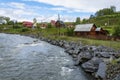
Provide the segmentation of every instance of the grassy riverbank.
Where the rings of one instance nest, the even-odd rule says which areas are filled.
[[[0,27],[0,32],[6,33],[19,34],[27,34],[25,35],[30,34],[38,35],[52,39],[60,40],[73,41],[81,43],[79,42],[81,42],[86,45],[95,45],[96,46],[101,45],[113,48],[119,50],[120,48],[120,41],[110,41],[100,40],[90,39],[78,37],[73,36],[69,36],[67,35],[68,29],[66,28],[62,28],[61,27],[60,32],[58,28],[53,28],[39,29],[41,28],[33,29],[21,27],[19,28],[13,28],[12,26],[8,27],[4,26],[0,26],[1,28]],[[61,34],[59,37],[59,32]]]
[[[101,40],[89,39],[85,38],[73,37],[63,36],[58,37],[56,39],[56,37],[52,39],[66,40],[69,41],[81,42],[86,45],[93,45],[97,46],[101,45],[105,46],[119,50],[120,48],[120,42],[118,41],[109,41]]]

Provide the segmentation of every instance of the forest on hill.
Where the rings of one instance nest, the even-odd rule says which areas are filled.
[[[120,12],[118,11],[116,11],[116,7],[114,6],[109,7],[111,8],[106,8],[98,10],[94,15],[90,15],[89,19],[83,19],[82,23],[94,23],[98,26],[113,26],[120,25]]]

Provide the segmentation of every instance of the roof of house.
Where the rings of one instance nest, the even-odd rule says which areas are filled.
[[[57,20],[56,23],[64,24],[64,22],[60,20]]]
[[[22,22],[28,24],[26,23],[31,24],[33,24],[33,23],[28,21],[24,21]]]
[[[96,31],[101,31],[102,28],[96,28],[95,32]]]
[[[59,20],[57,20],[55,24],[57,23],[61,24],[60,25],[65,27],[65,25],[63,21]]]
[[[80,25],[76,25],[74,31],[77,31],[75,32],[79,31],[83,32],[87,31],[91,31],[91,27],[92,28],[94,24],[78,24]]]

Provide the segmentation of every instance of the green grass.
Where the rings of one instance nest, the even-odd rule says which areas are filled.
[[[116,25],[112,26],[102,26],[103,29],[108,31],[110,33],[108,34],[113,34],[114,30],[113,32],[114,29],[112,29],[116,26],[117,26],[119,25]]]
[[[65,33],[67,32],[67,29],[65,28],[61,28],[60,31],[61,34],[65,34],[60,36],[59,35],[59,29],[57,28],[53,28],[39,29],[31,29],[29,28],[27,29],[23,27],[19,28],[15,28],[15,29],[11,27],[8,28],[10,29],[8,29],[2,30],[0,29],[1,32],[7,33],[20,34],[35,34],[35,35],[39,33],[41,35],[45,37],[57,40],[63,40],[72,41],[80,43],[81,42],[85,45],[93,45],[97,46],[101,45],[113,48],[117,50],[120,50],[120,41],[110,41],[100,40],[90,39],[78,37],[71,36],[67,36]],[[106,28],[110,29],[112,28],[108,27]],[[3,27],[6,27],[4,26],[2,26],[2,28],[3,29]]]
[[[59,36],[61,37],[56,38],[60,40],[63,39],[61,40],[73,41],[81,43],[79,42],[81,42],[85,45],[93,45],[97,46],[102,45],[108,47],[113,48],[117,50],[120,50],[120,42],[118,41],[110,41],[100,40],[90,39],[77,37],[73,37],[63,36]]]

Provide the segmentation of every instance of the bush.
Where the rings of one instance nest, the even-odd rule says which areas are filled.
[[[67,35],[69,36],[73,36],[74,30],[74,28],[67,28]]]
[[[16,25],[12,27],[16,29],[18,28],[21,28],[23,26]]]
[[[22,32],[30,31],[29,30],[29,29],[25,27],[26,28],[22,28],[21,31]]]
[[[113,36],[118,37],[120,37],[120,26],[115,26],[113,29]]]
[[[53,28],[52,27],[51,23],[48,23],[47,27],[49,28]]]

